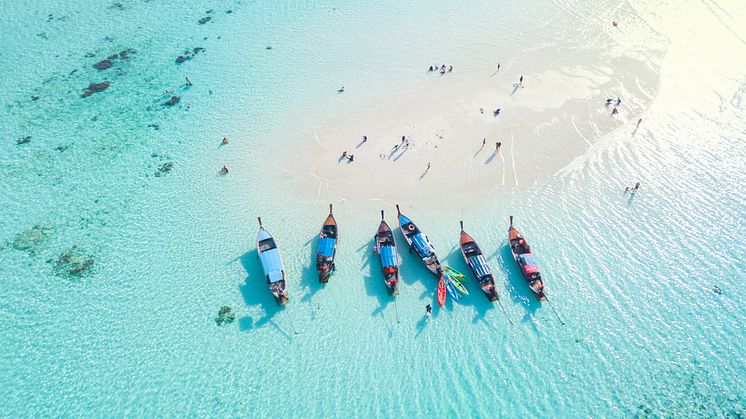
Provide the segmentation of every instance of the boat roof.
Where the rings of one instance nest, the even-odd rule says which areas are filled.
[[[535,265],[537,264],[533,254],[529,253],[524,253],[517,256],[522,259],[524,264],[527,265]]]
[[[468,259],[475,272],[476,276],[480,279],[485,276],[491,275],[492,273],[490,268],[484,256],[480,254],[480,255],[473,256]]]
[[[276,282],[282,280],[283,264],[280,255],[279,249],[275,248],[259,253],[259,255],[264,274],[270,282]]]
[[[398,266],[398,256],[395,247],[391,246],[384,246],[379,249],[380,258],[383,267],[394,267]]]
[[[333,257],[336,245],[336,238],[320,238],[318,241],[318,253],[325,257]]]

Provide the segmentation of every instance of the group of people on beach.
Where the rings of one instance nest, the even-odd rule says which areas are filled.
[[[621,103],[622,101],[618,96],[615,102],[612,98],[608,98],[606,101],[606,105],[607,107],[614,103],[614,106],[611,112],[611,116],[616,115],[619,113],[618,107]]]
[[[446,72],[450,72],[449,73],[453,71],[453,66],[451,65],[448,66],[446,70],[446,64],[443,64],[439,67],[436,63],[435,65],[431,65],[428,70],[428,73],[437,72],[438,72],[442,75],[446,73]]]
[[[640,186],[640,182],[639,181],[632,187],[626,187],[624,192],[625,196],[628,192],[631,193],[635,193],[639,190]]]

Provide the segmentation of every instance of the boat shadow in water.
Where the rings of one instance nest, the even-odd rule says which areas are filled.
[[[317,240],[319,235],[316,233],[305,243],[305,247],[308,249],[309,255],[306,260],[310,261],[305,265],[301,273],[300,284],[300,290],[304,292],[304,295],[302,296],[300,301],[305,302],[310,302],[317,291],[321,290],[324,285],[318,280],[318,273],[316,269]],[[329,279],[329,282],[333,281],[334,273]]]
[[[372,249],[375,245],[375,239],[371,238],[365,245],[358,249],[361,253],[361,263],[360,268],[361,272],[369,272],[363,276],[364,285],[366,292],[369,296],[375,297],[378,301],[378,307],[370,314],[373,317],[380,315],[385,318],[384,310],[393,302],[395,297],[389,295],[380,267],[379,256],[373,253]],[[401,287],[401,281],[399,285]]]
[[[470,295],[461,296],[458,302],[459,305],[467,307],[473,307],[475,314],[472,323],[482,322],[491,327],[495,327],[494,322],[490,322],[486,317],[488,313],[494,309],[496,304],[489,301],[484,294],[474,277],[470,269],[464,260],[459,247],[454,246],[444,260],[446,264],[464,275],[464,278],[460,280],[467,289]],[[448,300],[452,300],[449,295]]]
[[[524,307],[526,311],[526,315],[521,320],[524,322],[534,322],[534,315],[541,304],[536,298],[528,285],[512,255],[509,245],[505,244],[499,248],[499,253],[496,252],[499,270],[504,274],[505,281],[505,287],[509,296],[514,304],[518,304]]]
[[[282,333],[289,337],[288,332],[273,321],[274,316],[283,308],[276,302],[263,277],[263,271],[255,248],[245,253],[238,258],[247,274],[245,281],[238,285],[246,306],[259,308],[263,310],[263,314],[260,318],[256,319],[250,316],[245,316],[239,319],[239,324],[240,330],[244,331],[262,327],[269,323],[277,328]]]

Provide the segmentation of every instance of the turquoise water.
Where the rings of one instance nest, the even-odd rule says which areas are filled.
[[[329,2],[1,2],[0,92],[0,416],[601,416],[744,417],[746,365],[744,292],[739,285],[746,276],[746,33],[739,23],[746,17],[742,3],[509,2],[336,4]],[[430,237],[442,258],[466,272],[456,248],[459,218],[479,242],[496,271],[502,301],[515,326],[469,284],[472,295],[424,320],[424,305],[433,301],[435,282],[413,258],[403,253],[403,283],[396,304],[386,294],[371,247],[380,208],[394,224],[393,202],[356,202],[322,196],[320,200],[294,199],[281,189],[286,173],[265,158],[280,149],[291,149],[298,133],[344,109],[395,94],[422,76],[423,65],[435,60],[492,71],[494,58],[571,45],[573,51],[602,54],[615,48],[646,59],[659,76],[643,121],[636,131],[633,122],[592,140],[592,145],[570,165],[549,180],[521,190],[482,193],[474,201],[433,205],[416,201],[404,209]],[[253,244],[258,214],[279,241],[289,277],[290,305],[279,311],[262,281]],[[534,248],[546,280],[549,298],[566,325],[560,324],[548,304],[537,304],[519,278],[504,244],[509,214]],[[323,290],[313,272],[314,241],[330,199],[334,199],[341,237],[336,274]],[[91,65],[123,49],[135,50],[99,72]],[[217,327],[214,318],[222,305],[233,307],[237,320]],[[81,92],[91,83],[110,80],[108,90],[81,99]],[[623,186],[641,180],[643,189],[633,199],[622,195]],[[187,49],[205,48],[180,66],[174,60]],[[612,19],[627,27],[622,37],[609,24]],[[182,98],[175,107],[163,105],[173,94]],[[216,172],[226,163],[232,170],[225,178]],[[342,84],[348,88],[344,98],[333,93]],[[218,147],[224,134],[233,140],[228,146]]]

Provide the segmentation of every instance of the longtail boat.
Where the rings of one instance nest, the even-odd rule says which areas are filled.
[[[529,246],[522,234],[513,226],[513,216],[510,216],[510,226],[508,230],[508,237],[512,255],[518,264],[521,272],[535,296],[539,300],[545,299],[544,290],[544,286],[539,269]]]
[[[374,249],[379,256],[385,284],[387,288],[389,295],[398,295],[399,271],[399,265],[398,256],[396,248],[396,242],[392,231],[386,222],[384,216],[384,211],[381,209],[381,221],[375,236],[376,245]]]
[[[396,205],[398,213],[398,218],[401,232],[410,248],[415,252],[425,265],[428,270],[434,275],[439,278],[443,276],[443,270],[440,262],[434,251],[434,248],[427,238],[414,223],[413,221],[401,213],[398,205]]]
[[[319,236],[317,247],[316,267],[320,283],[328,283],[330,277],[335,269],[334,259],[336,254],[338,230],[337,224],[333,214],[332,204],[329,204],[329,214],[326,218],[322,226]]]
[[[262,223],[261,217],[258,217],[259,225],[259,229],[257,235],[257,250],[267,284],[274,297],[278,304],[283,305],[288,301],[286,290],[286,282],[284,266],[282,262],[279,250],[273,237],[264,227]]]
[[[471,270],[485,295],[489,301],[493,301],[498,300],[499,296],[495,284],[494,276],[480,248],[472,236],[464,231],[463,221],[460,221],[461,230],[460,237],[460,246],[463,257]]]

